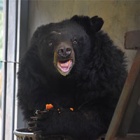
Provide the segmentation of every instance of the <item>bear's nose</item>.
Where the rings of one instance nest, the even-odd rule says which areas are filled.
[[[58,49],[58,56],[61,57],[66,58],[70,56],[72,51],[72,49],[68,47],[62,47]]]

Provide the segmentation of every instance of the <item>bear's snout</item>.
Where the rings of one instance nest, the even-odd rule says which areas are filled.
[[[54,53],[54,65],[60,73],[61,75],[65,76],[69,74],[75,63],[75,54],[73,49],[70,43],[66,42],[61,42],[57,47]]]
[[[72,48],[70,47],[71,46],[65,43],[61,43],[58,47],[59,48],[57,52],[58,56],[58,57],[62,58],[66,58],[70,57],[70,56],[72,52]]]

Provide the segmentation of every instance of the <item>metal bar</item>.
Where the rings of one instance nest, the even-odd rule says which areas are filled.
[[[17,39],[18,37],[17,42],[17,51],[16,62],[19,62],[19,60],[23,55],[27,49],[28,39],[28,18],[29,12],[28,14],[29,10],[28,12],[29,6],[29,0],[19,0],[18,7],[18,30]],[[26,126],[25,122],[23,120],[23,116],[21,110],[18,108],[17,101],[15,103],[15,129],[19,128],[24,127]],[[17,96],[18,81],[16,78],[16,90],[15,94],[17,94],[14,96]],[[18,70],[18,66],[17,64],[16,71],[17,72]]]
[[[14,83],[15,76],[14,73],[14,63],[7,63],[7,74],[6,91],[6,95],[7,93],[6,100],[6,114],[5,119],[6,117],[5,126],[5,140],[12,140],[13,138],[13,133],[14,115],[13,117],[14,111],[14,102],[15,98],[14,87],[15,86]],[[16,25],[17,16],[16,18],[17,12],[17,1],[15,0],[9,0],[8,10],[9,8],[8,17],[8,32],[7,53],[7,61],[15,61],[15,56],[16,40],[17,40],[16,33],[17,28]]]
[[[3,61],[0,61],[2,63],[14,63],[19,64],[19,62],[13,61],[1,60]]]
[[[2,131],[1,140],[5,140],[5,124],[6,118],[5,120],[6,112],[6,96],[7,96],[6,92],[7,88],[6,90],[7,76],[7,65],[8,64],[4,63],[2,69],[3,80],[2,83]],[[8,32],[8,14],[9,8],[8,10],[9,4],[9,0],[5,0],[4,3],[4,12],[5,16],[4,23],[5,27],[4,28],[4,43],[3,54],[4,54],[3,58],[6,59],[7,59],[7,48],[8,36],[7,38]]]
[[[16,98],[16,71],[17,63],[13,63],[13,70],[14,68],[13,73],[13,78],[14,76],[13,83],[13,97],[14,101],[13,99],[13,104],[12,113],[13,111],[12,118],[12,129],[11,134],[12,132],[11,136],[12,134],[12,140],[14,140],[14,136],[13,132],[15,127],[15,112],[14,114],[15,110],[15,104],[16,100],[15,102]],[[14,51],[15,49],[14,54],[14,62],[16,62],[17,58],[16,59],[17,55],[17,43],[18,37],[17,39],[18,25],[18,2],[20,1],[16,1],[15,6],[15,15],[16,13],[15,18],[15,30],[16,28],[15,35],[15,44]]]
[[[21,23],[21,0],[19,0],[18,3],[18,8],[17,23],[17,52],[15,57],[15,61],[18,62],[19,62],[19,58],[20,44],[20,40],[21,26],[20,21]],[[15,108],[14,116],[15,116],[14,126],[13,131],[14,129],[13,133],[17,128],[18,124],[18,118],[17,120],[18,116],[17,118],[18,114],[18,103],[16,99],[15,97],[15,100],[14,104]],[[17,77],[16,75],[15,83],[15,96],[16,98],[17,96],[17,90],[18,84]],[[15,72],[17,74],[18,69],[18,65],[16,65]],[[18,137],[14,136],[14,139],[17,140],[17,138]]]

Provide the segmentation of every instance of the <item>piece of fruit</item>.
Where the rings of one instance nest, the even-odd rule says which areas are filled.
[[[46,110],[50,110],[54,107],[53,106],[52,104],[46,104]]]

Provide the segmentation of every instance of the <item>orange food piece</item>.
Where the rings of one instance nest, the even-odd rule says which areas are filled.
[[[74,108],[70,108],[71,111],[74,111]]]
[[[49,110],[53,108],[53,105],[51,104],[46,104],[46,110]]]

